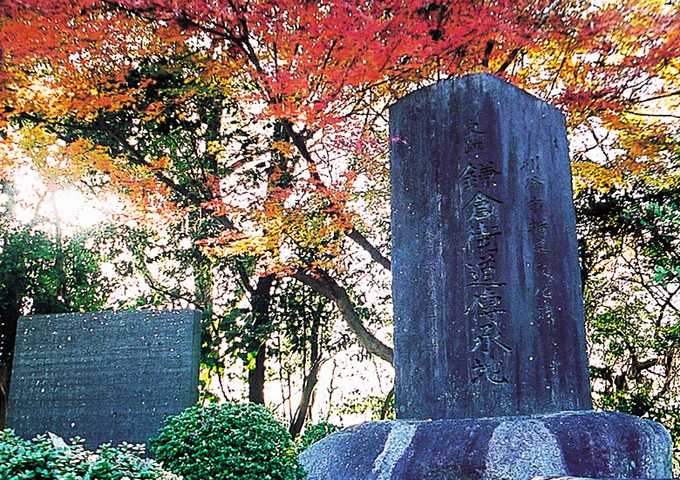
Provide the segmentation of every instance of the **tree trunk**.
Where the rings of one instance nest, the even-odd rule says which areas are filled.
[[[271,301],[271,292],[274,279],[274,275],[269,275],[258,278],[258,282],[251,297],[251,304],[253,320],[251,334],[251,341],[249,351],[255,355],[255,361],[253,366],[248,372],[248,397],[250,402],[263,405],[265,401],[264,391],[265,377],[266,341],[268,337],[269,315],[269,309]]]
[[[0,364],[0,431],[6,427],[6,421],[8,406],[9,386],[11,375],[11,371],[12,367],[11,362]]]
[[[8,405],[8,400],[14,350],[16,340],[17,326],[18,320],[20,316],[20,306],[16,295],[10,295],[10,303],[9,307],[6,311],[0,312],[0,430],[4,429],[5,425]]]
[[[254,367],[249,370],[248,375],[249,401],[252,403],[263,405],[265,404],[264,388],[265,380],[265,371],[266,349],[264,341],[260,346],[256,354]]]
[[[309,411],[314,390],[318,380],[318,372],[322,362],[316,361],[311,366],[310,372],[305,378],[300,402],[294,418],[289,429],[290,434],[294,439],[301,431]]]
[[[295,439],[302,429],[313,403],[313,396],[318,379],[318,373],[322,363],[319,341],[319,332],[321,325],[321,318],[323,310],[323,303],[320,303],[319,308],[313,313],[310,339],[311,343],[310,348],[310,372],[304,377],[301,399],[295,415],[290,425],[289,432]]]
[[[395,389],[393,386],[392,388],[388,393],[385,399],[381,408],[379,420],[384,420],[386,419],[390,404],[390,402],[394,397],[395,393]]]

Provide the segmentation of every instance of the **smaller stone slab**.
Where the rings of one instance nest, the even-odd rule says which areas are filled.
[[[618,412],[582,411],[538,416],[422,421],[400,420],[368,423],[338,432],[309,447],[300,457],[310,480],[529,480],[535,477],[560,477],[569,476],[595,478],[668,478],[672,476],[671,467],[672,442],[670,436],[662,426],[654,422]]]
[[[197,402],[198,373],[200,357],[200,312],[191,310],[175,311],[138,311],[26,316],[19,319],[9,399],[7,425],[26,439],[49,431],[65,439],[78,436],[84,439],[86,448],[93,449],[103,443],[144,443],[157,434],[166,416],[177,413]]]

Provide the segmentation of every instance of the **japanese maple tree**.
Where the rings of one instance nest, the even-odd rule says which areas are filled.
[[[259,318],[266,319],[275,276],[295,278],[335,303],[344,320],[366,350],[390,362],[393,350],[366,328],[342,277],[353,265],[358,247],[380,267],[390,269],[383,225],[387,164],[386,109],[392,101],[421,86],[470,72],[493,72],[553,103],[566,113],[571,132],[586,140],[574,142],[573,160],[580,184],[606,189],[632,175],[641,176],[667,168],[675,134],[672,112],[680,97],[680,24],[677,5],[664,1],[628,0],[617,2],[526,0],[411,1],[407,0],[319,1],[281,0],[71,0],[29,0],[0,4],[0,115],[13,134],[30,125],[51,131],[66,142],[73,171],[104,173],[108,186],[126,191],[147,211],[177,215],[188,208],[211,215],[218,228],[201,240],[208,252],[223,256],[256,258],[256,269],[240,272]],[[205,108],[214,113],[207,122]]]

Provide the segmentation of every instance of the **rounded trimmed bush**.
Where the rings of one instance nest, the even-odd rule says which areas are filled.
[[[297,459],[297,452],[289,434],[268,409],[260,405],[227,403],[222,405],[193,406],[179,414],[166,419],[166,425],[159,431],[159,435],[150,441],[157,460],[170,471],[183,476],[185,480],[294,480],[305,478]]]

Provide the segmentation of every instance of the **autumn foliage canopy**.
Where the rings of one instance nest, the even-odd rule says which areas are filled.
[[[375,222],[387,205],[387,107],[396,99],[421,86],[454,76],[483,71],[494,73],[552,103],[565,113],[574,138],[572,156],[578,183],[602,189],[667,168],[677,131],[675,111],[680,100],[680,16],[678,3],[656,0],[437,0],[26,0],[0,2],[0,121],[7,131],[3,144],[2,173],[10,175],[18,143],[35,152],[51,145],[51,168],[59,168],[74,181],[96,181],[98,186],[124,190],[147,212],[161,218],[190,210],[207,212],[218,220],[223,230],[201,241],[219,255],[257,255],[261,274],[295,275],[337,302],[346,296],[331,274],[346,267],[348,238],[387,268],[390,262],[374,243],[383,244]],[[174,143],[159,144],[161,135],[171,135]]]

